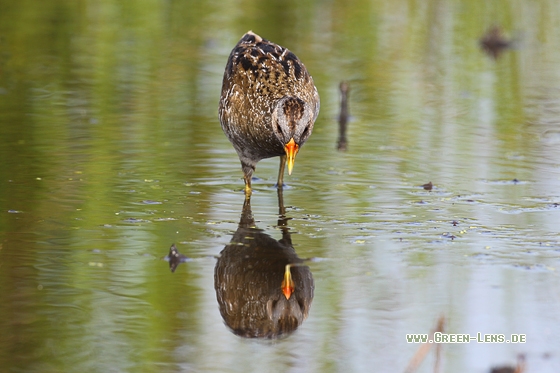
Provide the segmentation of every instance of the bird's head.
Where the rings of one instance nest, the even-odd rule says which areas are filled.
[[[277,101],[272,116],[272,124],[274,133],[283,146],[287,156],[288,173],[291,174],[295,159],[300,147],[304,144],[311,134],[315,120],[317,115],[316,110],[299,98],[295,97],[284,97]]]

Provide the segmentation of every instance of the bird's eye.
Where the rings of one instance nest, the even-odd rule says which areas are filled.
[[[310,124],[308,124],[305,128],[302,134],[303,139],[304,138],[306,137],[308,133],[310,128]]]

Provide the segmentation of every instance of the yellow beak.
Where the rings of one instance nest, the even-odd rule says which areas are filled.
[[[286,265],[285,270],[284,278],[282,282],[281,287],[283,293],[287,300],[288,299],[289,299],[291,295],[294,291],[295,289],[295,285],[291,277],[290,264]]]
[[[287,156],[287,160],[288,174],[291,175],[295,160],[295,158],[299,149],[299,147],[295,142],[293,138],[285,145],[285,151]]]

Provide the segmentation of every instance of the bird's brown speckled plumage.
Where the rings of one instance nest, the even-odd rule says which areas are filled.
[[[286,146],[292,138],[295,143],[295,153],[305,142],[311,133],[319,111],[319,96],[312,79],[304,65],[292,52],[249,31],[240,40],[230,54],[225,70],[219,107],[219,116],[223,131],[232,143],[239,156],[244,174],[247,194],[251,193],[250,181],[258,161],[265,158],[281,156],[278,188],[282,187],[283,172],[287,151]],[[293,163],[293,159],[288,161],[289,169]]]

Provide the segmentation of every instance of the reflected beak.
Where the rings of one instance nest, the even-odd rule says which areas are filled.
[[[288,173],[290,176],[294,165],[296,155],[299,149],[299,147],[295,142],[293,138],[285,145],[285,150],[287,157],[287,161]]]
[[[291,276],[290,265],[288,264],[287,266],[286,264],[284,278],[281,285],[282,292],[286,298],[288,301],[291,295],[294,291],[295,290],[295,286]]]

